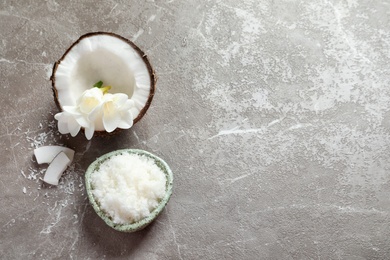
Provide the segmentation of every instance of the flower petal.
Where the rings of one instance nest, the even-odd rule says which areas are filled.
[[[75,106],[64,106],[63,108],[64,112],[66,112],[73,115],[80,115],[80,112],[79,112],[77,107]]]
[[[109,102],[114,100],[114,95],[110,93],[105,93],[107,94],[104,94],[102,101],[104,103]]]
[[[54,117],[56,120],[61,120],[59,119],[63,116],[63,112],[62,112],[55,114]]]
[[[68,118],[70,115],[66,112],[60,112],[62,113],[57,113],[54,117],[57,121],[58,119],[58,129],[61,134],[68,134],[69,132],[68,122]]]
[[[133,106],[134,108],[135,104],[133,100],[129,99],[128,99],[120,109],[123,110],[130,110]]]
[[[124,129],[128,129],[132,127],[133,125],[133,116],[131,112],[129,111],[123,111],[121,114],[121,119],[119,123],[118,124],[118,128]]]
[[[78,99],[77,102],[78,103],[84,102],[83,101],[84,98],[88,98],[92,97],[96,98],[100,100],[103,98],[103,92],[98,88],[94,88],[96,87],[92,88],[91,88],[84,91]]]
[[[115,104],[111,101],[112,102],[106,102],[104,105],[103,119],[103,123],[104,127],[107,132],[111,132],[114,131],[117,127],[121,119],[120,114],[115,108]]]
[[[89,121],[93,122],[97,119],[96,118],[100,117],[100,119],[103,115],[103,105],[105,105],[101,103],[101,104],[93,109],[90,113],[87,118]]]
[[[78,107],[81,113],[85,114],[89,114],[97,106],[102,102],[103,94],[101,90],[97,88],[92,88],[83,92],[81,96],[78,100]]]
[[[120,116],[116,114],[111,114],[113,115],[107,116],[108,115],[103,116],[103,123],[104,127],[107,132],[111,132],[115,130],[117,128],[120,121]]]
[[[85,135],[88,140],[91,140],[92,136],[93,138],[94,130],[94,126],[92,123],[91,126],[84,129],[85,131]]]
[[[68,119],[68,125],[69,133],[70,133],[72,137],[76,136],[80,130],[81,127],[77,122],[72,116],[69,116]]]
[[[61,134],[67,134],[69,133],[68,124],[66,122],[60,121],[58,123],[58,129]]]
[[[124,105],[128,99],[128,96],[126,94],[120,93],[115,93],[117,94],[113,94],[113,100],[118,108]]]
[[[81,116],[76,116],[75,119],[80,126],[85,128],[90,126],[91,124],[91,123],[85,116],[79,115]]]
[[[88,99],[84,99],[84,101],[79,104],[79,108],[81,112],[85,114],[89,114],[90,112],[94,110],[94,108],[100,104],[100,101],[96,99],[92,98],[86,98]]]

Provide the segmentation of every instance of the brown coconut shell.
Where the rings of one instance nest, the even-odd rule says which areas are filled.
[[[143,117],[150,106],[154,96],[157,81],[157,77],[150,63],[146,54],[136,45],[128,39],[114,33],[108,32],[92,32],[83,35],[69,47],[60,59],[54,63],[50,79],[52,83],[52,89],[55,102],[60,111],[63,111],[62,107],[58,99],[58,93],[55,84],[56,79],[55,74],[59,65],[65,58],[72,48],[78,44],[82,39],[90,37],[100,35],[106,35],[118,38],[131,46],[142,58],[148,70],[149,75],[151,84],[148,99],[145,105],[134,119],[133,121],[133,125],[137,123]],[[109,136],[117,133],[124,129],[117,128],[113,132],[109,133],[103,130],[99,131],[95,130],[95,134],[99,136]]]

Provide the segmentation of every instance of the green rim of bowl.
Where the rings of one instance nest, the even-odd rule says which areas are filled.
[[[87,195],[95,211],[105,222],[109,226],[116,230],[123,232],[134,232],[142,229],[151,223],[162,211],[168,202],[170,198],[172,193],[173,181],[173,175],[171,170],[166,162],[160,158],[146,151],[137,149],[123,149],[121,150],[117,150],[103,155],[95,160],[88,168],[85,175],[85,180]],[[124,153],[142,155],[147,157],[153,159],[156,165],[165,173],[166,177],[166,194],[160,202],[158,206],[153,210],[149,216],[137,222],[129,224],[118,224],[113,222],[100,207],[98,202],[95,199],[92,193],[93,188],[91,182],[91,175],[94,171],[98,170],[101,164],[113,156],[118,155]]]

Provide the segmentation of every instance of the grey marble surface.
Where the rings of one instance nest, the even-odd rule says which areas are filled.
[[[139,1],[15,1],[1,0],[0,5],[0,119],[1,163],[0,184],[0,259],[319,259],[390,259],[390,247],[390,5],[388,0],[283,0]],[[109,138],[95,137],[89,142],[81,133],[75,138],[59,135],[53,115],[59,111],[54,102],[49,79],[52,65],[80,35],[94,31],[107,31],[119,34],[135,42],[148,56],[158,76],[157,91],[151,107],[143,119],[131,129]],[[96,157],[119,148],[137,148],[149,151],[165,159],[175,174],[174,193],[166,209],[155,222],[143,231],[127,234],[114,231],[104,224],[89,205],[84,187],[83,173]],[[62,179],[59,187],[44,186],[40,180],[46,168],[37,164],[33,156],[33,148],[52,144],[64,145],[76,150],[75,160]]]

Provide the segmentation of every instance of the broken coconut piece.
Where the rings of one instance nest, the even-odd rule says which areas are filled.
[[[73,159],[75,151],[71,149],[66,147],[58,146],[43,146],[38,148],[34,149],[34,154],[36,158],[38,164],[49,163],[51,163],[56,156],[61,152],[64,152],[71,162]]]
[[[68,157],[64,152],[60,152],[53,160],[50,164],[45,174],[43,181],[49,184],[54,185],[58,185],[59,180],[62,174],[69,165],[70,165],[71,161]]]
[[[156,77],[147,57],[134,43],[127,39],[114,33],[100,32],[84,34],[76,41],[54,65],[51,80],[56,102],[62,111],[55,115],[60,133],[65,134],[77,135],[80,129],[84,129],[86,138],[90,140],[95,132],[106,134],[113,132],[117,129],[128,129],[142,118],[148,109],[153,98],[155,90]],[[102,93],[98,93],[98,89],[104,90],[103,82],[109,90],[104,99]],[[92,86],[98,88],[91,91]]]

